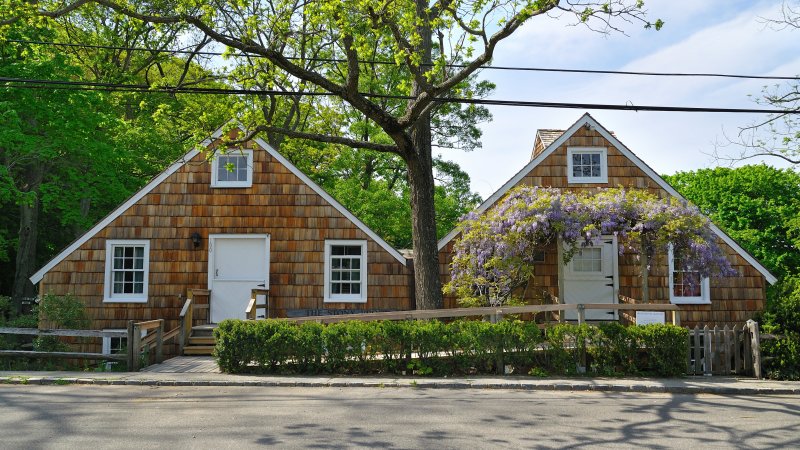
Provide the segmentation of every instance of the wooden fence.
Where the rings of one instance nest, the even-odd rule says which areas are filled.
[[[761,368],[762,364],[760,350],[760,333],[758,323],[750,320],[744,326],[734,325],[732,329],[727,326],[721,328],[717,326],[711,328],[707,325],[702,328],[698,326],[689,330],[687,359],[688,363],[687,374],[694,375],[752,375],[758,378],[762,378]]]
[[[671,304],[549,304],[547,305],[535,305],[492,307],[460,308],[429,310],[416,310],[323,316],[314,316],[282,319],[298,323],[307,322],[332,323],[353,320],[367,321],[390,320],[403,320],[464,317],[477,316],[488,316],[494,321],[501,320],[503,316],[514,314],[573,311],[577,311],[579,324],[585,323],[585,310],[647,311],[659,311],[670,312],[672,323],[680,326],[679,306]],[[559,314],[563,321],[564,314]],[[250,300],[253,305],[254,300]]]
[[[129,321],[127,331],[79,330],[43,330],[32,328],[0,328],[0,334],[42,336],[105,338],[127,338],[126,352],[117,354],[75,352],[55,352],[24,350],[0,350],[0,356],[38,358],[54,358],[125,361],[129,371],[138,371],[142,362],[141,355],[146,355],[148,359],[143,362],[146,366],[149,362],[150,350],[154,350],[153,354],[156,363],[163,362],[163,346],[165,342],[177,336],[180,330],[177,328],[166,333],[164,331],[164,319],[142,322]]]

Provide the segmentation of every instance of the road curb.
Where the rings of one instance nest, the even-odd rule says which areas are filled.
[[[186,386],[209,387],[287,387],[388,388],[437,389],[490,389],[533,390],[571,392],[589,391],[600,392],[635,393],[711,394],[720,395],[800,395],[800,384],[796,387],[778,387],[678,385],[673,386],[635,383],[629,384],[612,383],[608,384],[568,383],[561,382],[551,383],[527,383],[523,380],[511,380],[504,382],[476,380],[472,381],[451,381],[410,379],[412,380],[364,380],[330,379],[322,381],[302,380],[278,380],[274,379],[254,380],[222,380],[218,379],[202,380],[172,379],[124,379],[33,376],[0,376],[0,385],[93,385],[102,386],[117,385],[140,386]]]

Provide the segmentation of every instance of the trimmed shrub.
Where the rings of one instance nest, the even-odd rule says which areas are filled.
[[[512,366],[516,373],[554,374],[573,375],[584,373],[610,376],[614,375],[647,374],[673,376],[684,372],[687,330],[670,325],[653,325],[645,327],[624,327],[616,323],[598,326],[559,324],[549,328],[543,334],[535,323],[509,319],[495,324],[482,321],[464,320],[445,323],[435,320],[423,321],[373,322],[350,321],[327,325],[309,322],[299,325],[275,319],[253,322],[226,319],[215,331],[217,342],[215,355],[221,370],[232,373],[256,372],[277,373],[337,373],[360,374],[385,373],[416,375],[485,374],[503,373],[505,366]]]

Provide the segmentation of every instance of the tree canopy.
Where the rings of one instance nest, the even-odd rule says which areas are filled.
[[[667,181],[755,257],[779,278],[794,274],[800,274],[800,174],[790,169],[779,169],[764,165],[751,165],[737,168],[717,168],[678,173],[664,177]]]
[[[261,68],[252,75],[274,71],[287,82],[271,86],[274,91],[305,89],[307,94],[329,98],[318,103],[325,106],[339,102],[345,109],[345,114],[381,129],[388,141],[364,140],[349,128],[323,133],[285,128],[285,121],[274,120],[253,130],[395,154],[406,164],[413,235],[416,303],[420,308],[442,307],[434,204],[435,192],[431,121],[445,96],[471,96],[463,83],[491,60],[497,45],[534,17],[555,12],[603,32],[618,30],[617,23],[634,22],[659,29],[662,21],[649,22],[645,17],[643,0],[503,0],[499,1],[473,0],[404,0],[389,2],[382,0],[319,0],[312,2],[268,0],[250,2],[205,0],[181,0],[166,3],[105,0],[46,1],[33,3],[3,0],[6,7],[0,15],[0,24],[43,17],[64,18],[96,5],[108,11],[108,16],[121,15],[155,27],[180,27],[183,39],[173,45],[200,49],[212,42],[243,55],[247,61],[257,61]],[[370,90],[367,81],[373,73],[399,71],[395,78],[400,97]],[[269,76],[262,80],[269,86],[276,78]],[[385,56],[391,58],[378,64],[375,60]]]
[[[495,305],[513,300],[513,290],[531,275],[536,252],[548,244],[559,242],[563,247],[564,264],[581,248],[592,245],[603,235],[618,236],[620,254],[626,250],[637,254],[649,264],[657,253],[665,254],[670,245],[683,270],[691,269],[703,276],[729,276],[735,274],[710,225],[710,221],[694,206],[662,200],[642,190],[607,189],[596,192],[566,192],[556,188],[522,186],[511,190],[499,203],[483,214],[470,213],[461,224],[461,238],[456,242],[450,281],[446,289],[457,294],[466,304]]]

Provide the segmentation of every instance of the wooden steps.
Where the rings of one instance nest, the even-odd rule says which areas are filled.
[[[187,356],[211,356],[215,346],[215,340],[213,335],[213,331],[217,324],[207,324],[193,327],[187,343],[183,350],[183,354]]]

